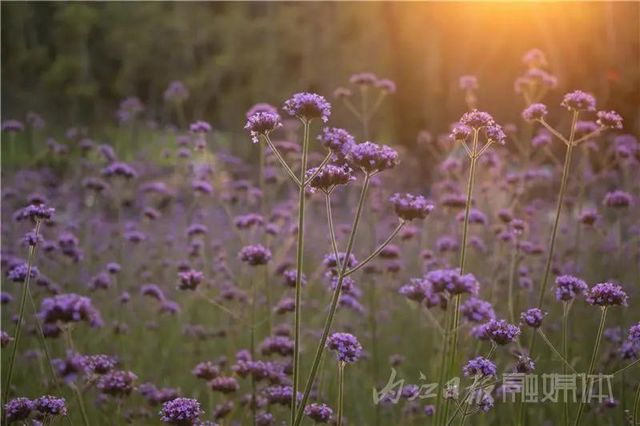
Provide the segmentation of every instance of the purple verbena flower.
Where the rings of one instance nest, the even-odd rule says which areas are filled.
[[[539,328],[542,324],[542,322],[547,313],[538,308],[531,308],[521,313],[521,322],[533,328]]]
[[[414,219],[423,219],[428,216],[434,207],[433,203],[429,201],[421,195],[415,195],[407,193],[404,194],[396,193],[389,199],[394,206],[394,209],[399,218],[405,221],[410,221]]]
[[[587,284],[582,280],[574,276],[568,275],[557,276],[555,281],[556,287],[555,295],[558,301],[569,301],[584,293],[588,290]]]
[[[331,106],[322,95],[312,93],[303,92],[295,94],[285,102],[283,109],[291,115],[306,121],[310,121],[314,119],[320,118],[323,122],[327,122],[331,112]]]
[[[609,282],[595,284],[591,289],[588,290],[586,300],[590,305],[603,307],[616,306],[627,306],[628,295],[627,295],[620,285]]]
[[[200,408],[200,404],[196,399],[188,398],[176,398],[172,400],[164,403],[160,412],[160,418],[162,422],[180,426],[189,426],[198,424],[199,418],[205,412]]]
[[[594,96],[579,90],[577,90],[572,92],[565,94],[561,105],[570,110],[579,111],[594,111],[596,102]]]
[[[467,377],[477,377],[475,376],[485,377],[496,376],[497,372],[496,365],[491,361],[481,356],[476,357],[476,358],[469,360],[463,368],[464,375]]]
[[[328,339],[326,344],[327,348],[336,352],[336,357],[339,362],[349,363],[353,363],[361,357],[362,353],[362,346],[354,335],[347,333],[333,333]]]

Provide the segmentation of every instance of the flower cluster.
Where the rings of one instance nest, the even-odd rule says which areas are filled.
[[[433,204],[421,195],[405,194],[395,193],[390,199],[391,203],[393,203],[395,211],[399,218],[406,221],[410,221],[414,219],[423,219],[433,210],[434,206]]]
[[[200,404],[196,399],[186,398],[176,398],[172,400],[164,403],[160,412],[160,419],[165,423],[182,426],[188,426],[197,424],[199,417],[205,412],[200,408]]]
[[[252,266],[266,265],[271,259],[272,255],[270,250],[259,244],[253,245],[246,246],[241,249],[239,253],[239,257],[241,261],[245,262]]]
[[[586,298],[587,303],[596,306],[606,307],[613,306],[627,306],[628,296],[621,286],[617,284],[609,282],[595,284],[587,293]]]
[[[476,357],[476,358],[469,360],[463,368],[464,375],[468,377],[474,377],[478,376],[483,377],[496,376],[497,372],[496,365],[490,360],[480,356]]]
[[[65,323],[85,321],[93,327],[101,327],[103,324],[100,313],[94,308],[91,301],[88,297],[81,296],[71,293],[69,294],[62,294],[43,299],[40,310],[38,315],[44,323],[55,323],[60,322]]]
[[[350,164],[355,168],[361,169],[364,172],[371,175],[380,172],[393,168],[398,164],[398,153],[391,148],[385,145],[381,146],[368,141],[353,146],[347,157]]]
[[[333,333],[328,339],[326,345],[328,349],[336,352],[336,357],[338,361],[346,363],[354,363],[362,356],[362,347],[356,337],[348,333]]]
[[[292,116],[294,116],[306,121],[310,121],[314,119],[320,119],[324,122],[327,122],[331,112],[331,106],[322,95],[304,92],[295,94],[285,102],[283,109]]]
[[[558,301],[569,301],[586,292],[588,288],[587,284],[582,280],[574,276],[568,275],[557,276],[555,283],[556,287],[555,296]]]
[[[253,142],[258,144],[259,140],[259,136],[267,136],[272,132],[282,126],[280,116],[274,112],[256,112],[248,118],[245,129],[249,131]]]

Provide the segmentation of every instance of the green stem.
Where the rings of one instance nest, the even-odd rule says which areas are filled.
[[[298,232],[297,238],[296,259],[296,286],[295,290],[294,335],[293,378],[293,388],[291,406],[291,424],[295,421],[297,402],[297,398],[300,364],[300,334],[301,312],[301,285],[303,268],[304,232],[305,196],[305,186],[300,183],[299,190]],[[309,140],[309,121],[304,121],[304,131],[300,177],[299,182],[304,182],[306,172]]]
[[[364,204],[364,202],[371,178],[370,174],[366,174],[351,231],[345,253],[344,261],[341,266],[337,284],[333,293],[329,312],[326,319],[322,336],[317,348],[311,370],[306,383],[305,389],[301,403],[292,426],[298,426],[302,420],[304,407],[308,399],[314,381],[317,373],[319,362],[327,340],[338,304],[340,294],[348,263],[348,260],[351,254]]]
[[[475,178],[475,173],[478,156],[478,137],[479,131],[475,129],[473,135],[472,153],[470,157],[471,161],[468,180],[465,213],[461,246],[460,265],[459,263],[460,274],[464,274],[466,257],[466,249],[468,236],[469,216],[471,206],[473,189]],[[457,347],[458,328],[460,313],[459,315],[461,297],[458,293],[454,298],[452,317],[452,321],[448,330],[448,336],[450,336],[449,363],[447,370],[450,375],[454,374],[455,363]],[[444,419],[447,419],[448,402],[445,402],[444,413]]]
[[[639,424],[640,422],[640,384],[638,384],[637,388],[635,393],[633,410],[632,414],[633,418],[633,424]]]
[[[5,391],[3,403],[3,407],[7,403],[10,392],[11,381],[16,357],[22,331],[22,327],[24,316],[29,286],[31,281],[32,267],[35,251],[35,246],[31,246],[29,249],[27,263],[27,271],[22,290],[20,302],[19,312],[11,355],[10,355],[6,382],[4,387]],[[36,240],[38,235],[40,227],[40,221],[37,220],[35,228]]]
[[[400,222],[385,241],[370,255],[365,259],[359,263],[353,268],[349,270],[345,273],[345,276],[348,276],[357,271],[363,267],[376,257],[383,251],[385,247],[389,245],[393,239],[400,231],[406,223],[406,221],[402,220]]]
[[[544,297],[550,273],[557,232],[565,193],[570,170],[572,154],[574,146],[573,141],[575,133],[575,128],[578,116],[578,112],[574,112],[572,120],[571,132],[566,151],[562,175],[555,216],[547,252],[547,256],[543,278],[538,297],[538,308],[542,309]]]
[[[330,237],[332,247],[336,261],[337,268],[341,268],[338,249],[333,220],[330,195],[329,193],[325,193],[326,214],[327,214]]]
[[[250,329],[251,333],[250,338],[250,347],[252,360],[256,359],[255,347],[256,309],[256,302],[257,292],[256,288],[255,279],[251,278],[251,287],[252,291],[251,302],[251,320]],[[255,426],[256,424],[256,383],[254,375],[251,375],[251,394],[250,409],[252,417],[252,424]]]
[[[338,405],[337,422],[337,426],[342,426],[343,412],[344,388],[344,376],[345,362],[339,362],[338,365]]]
[[[513,324],[516,324],[514,310],[513,293],[513,289],[516,275],[518,259],[519,243],[517,236],[515,242],[515,246],[512,255],[510,268],[508,288],[508,306],[510,322]]]
[[[593,374],[601,340],[604,329],[606,319],[607,311],[608,307],[602,307],[602,312],[599,326],[594,347],[591,358],[588,370],[587,371],[586,379],[589,380],[589,376]],[[583,399],[579,404],[578,411],[574,425],[576,426],[580,425],[580,423],[583,413],[584,408],[586,404]]]

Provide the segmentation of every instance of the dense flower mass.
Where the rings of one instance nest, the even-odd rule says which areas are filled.
[[[34,410],[44,416],[67,416],[67,410],[66,403],[64,398],[60,398],[53,396],[46,395],[36,398],[33,402],[33,406]]]
[[[558,277],[557,277],[555,282],[556,286],[555,296],[558,301],[568,301],[574,299],[578,296],[584,294],[588,288],[587,284],[582,280],[576,277],[569,275],[563,275]]]
[[[521,313],[521,321],[530,327],[535,328],[539,328],[542,324],[542,322],[546,314],[547,313],[538,308],[531,308]]]
[[[362,356],[362,347],[356,337],[348,333],[334,333],[327,339],[327,348],[335,352],[338,361],[350,364],[355,362]]]
[[[117,397],[127,396],[134,390],[134,383],[137,379],[137,377],[132,371],[126,371],[114,370],[100,377],[96,385],[96,386],[101,393]]]
[[[463,368],[464,375],[468,377],[472,377],[479,376],[481,377],[496,376],[497,372],[496,365],[490,360],[480,356],[470,360]]]
[[[292,97],[285,102],[283,109],[291,115],[306,121],[310,121],[314,119],[320,119],[324,122],[327,122],[331,112],[331,106],[322,95],[311,93],[303,92],[294,94]]]
[[[391,148],[385,145],[381,146],[369,141],[354,145],[349,153],[348,158],[351,165],[355,168],[361,169],[364,173],[372,174],[393,168],[398,164],[398,153]]]
[[[327,423],[331,420],[333,413],[332,409],[328,405],[321,403],[313,403],[306,406],[304,410],[304,414],[315,422],[318,423]]]
[[[565,107],[570,110],[579,111],[595,111],[596,100],[592,95],[579,90],[577,90],[572,92],[565,94],[561,105]]]
[[[434,205],[421,195],[406,194],[396,193],[389,199],[394,206],[395,211],[399,218],[403,220],[410,221],[414,219],[423,219],[433,210]]]
[[[616,190],[608,193],[604,196],[603,204],[608,207],[615,208],[625,208],[629,207],[632,203],[633,199],[631,195],[624,191],[620,190]]]
[[[623,129],[623,120],[621,116],[617,112],[613,111],[598,111],[597,116],[598,117],[597,124],[604,128]]]
[[[27,398],[22,397],[18,397],[7,402],[4,406],[4,412],[3,416],[9,423],[27,419],[30,415],[34,408],[33,402]]]
[[[586,298],[587,303],[596,306],[606,307],[613,306],[627,306],[628,297],[626,293],[619,284],[607,282],[595,284],[591,289],[588,290]]]
[[[476,110],[465,113],[460,120],[461,124],[468,126],[474,129],[477,129],[489,127],[495,125],[495,122],[493,118],[489,113]]]
[[[241,261],[245,262],[252,266],[265,265],[271,260],[272,255],[270,250],[259,244],[255,245],[251,245],[243,247],[239,253],[239,257]]]
[[[522,117],[528,121],[540,120],[544,118],[548,113],[546,105],[539,103],[529,105],[522,113]]]
[[[165,423],[181,426],[188,426],[197,424],[199,417],[205,412],[200,408],[200,404],[196,399],[188,398],[176,398],[172,400],[164,403],[160,412],[160,419]]]
[[[62,294],[47,298],[42,301],[39,316],[42,321],[46,323],[55,323],[60,322],[65,323],[85,321],[94,327],[101,327],[103,323],[99,312],[94,308],[90,298],[71,293],[69,294]]]
[[[340,128],[324,128],[322,132],[318,137],[323,146],[332,152],[337,160],[344,160],[351,149],[355,144],[355,139],[347,130]]]
[[[328,164],[320,169],[312,168],[307,171],[307,179],[310,179],[309,184],[312,189],[319,190],[326,193],[330,193],[336,186],[345,185],[354,180],[355,178],[350,167],[346,165],[336,165]]]
[[[196,121],[190,124],[189,128],[190,132],[197,134],[203,134],[211,132],[212,128],[211,126],[208,122],[200,120],[201,121]]]
[[[257,112],[249,117],[245,126],[245,129],[249,131],[253,142],[258,144],[259,140],[259,136],[263,135],[267,136],[272,132],[282,126],[279,115],[274,112]]]
[[[515,340],[519,336],[521,331],[519,327],[515,325],[507,323],[505,320],[499,320],[493,319],[488,322],[484,330],[485,335],[494,342],[499,345],[505,345]]]

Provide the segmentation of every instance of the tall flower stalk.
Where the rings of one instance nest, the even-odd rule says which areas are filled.
[[[330,114],[331,106],[322,96],[310,93],[297,93],[285,102],[283,109],[292,116],[298,118],[303,124],[304,132],[302,146],[302,156],[300,168],[300,176],[296,176],[270,139],[269,134],[273,131],[282,126],[279,116],[275,110],[271,108],[264,109],[249,116],[245,128],[250,131],[254,143],[259,141],[259,136],[263,137],[282,166],[293,181],[298,187],[298,228],[296,254],[296,272],[294,322],[293,387],[291,406],[291,424],[294,420],[297,406],[297,399],[299,376],[299,361],[300,345],[301,301],[304,243],[305,195],[305,190],[311,178],[306,182],[310,125],[313,120],[319,118],[326,123]],[[317,168],[318,173],[331,157],[327,156],[326,160]]]
[[[4,387],[5,393],[3,401],[3,406],[7,403],[9,394],[17,350],[20,341],[27,297],[33,269],[33,262],[36,249],[36,245],[29,247],[27,263],[26,275],[24,279],[20,302],[19,312],[18,317],[12,350],[10,356],[5,385]],[[37,239],[40,227],[40,220],[36,220],[35,233]]]
[[[595,111],[595,98],[589,94],[578,90],[565,95],[561,104],[573,114],[568,139],[544,120],[547,113],[547,107],[539,103],[530,104],[521,114],[525,120],[538,122],[566,145],[566,149],[560,186],[558,193],[554,219],[547,248],[547,256],[543,275],[538,295],[537,307],[542,309],[544,302],[544,298],[550,276],[557,233],[568,181],[570,174],[573,150],[576,146],[600,133],[607,128],[622,128],[622,119],[616,112],[598,112],[597,129],[581,137],[576,139],[576,125],[581,111]],[[535,333],[532,333],[528,351],[532,353],[535,342]]]
[[[469,217],[472,201],[473,190],[478,159],[494,142],[504,143],[506,137],[500,126],[496,124],[492,117],[487,113],[475,110],[464,114],[460,121],[453,130],[451,137],[454,141],[460,141],[468,154],[470,162],[462,236],[460,259],[459,264],[460,274],[465,274],[467,241],[468,237]],[[445,367],[440,370],[439,389],[437,403],[438,408],[436,413],[441,412],[439,420],[446,421],[447,417],[448,403],[444,403],[444,407],[442,411],[442,391],[446,376],[454,374],[460,314],[461,294],[456,294],[453,298],[453,307],[446,325],[445,342],[443,346],[441,365]],[[480,144],[480,135],[482,131],[486,135],[486,140],[485,144]],[[467,143],[468,137],[472,137],[471,148]]]

